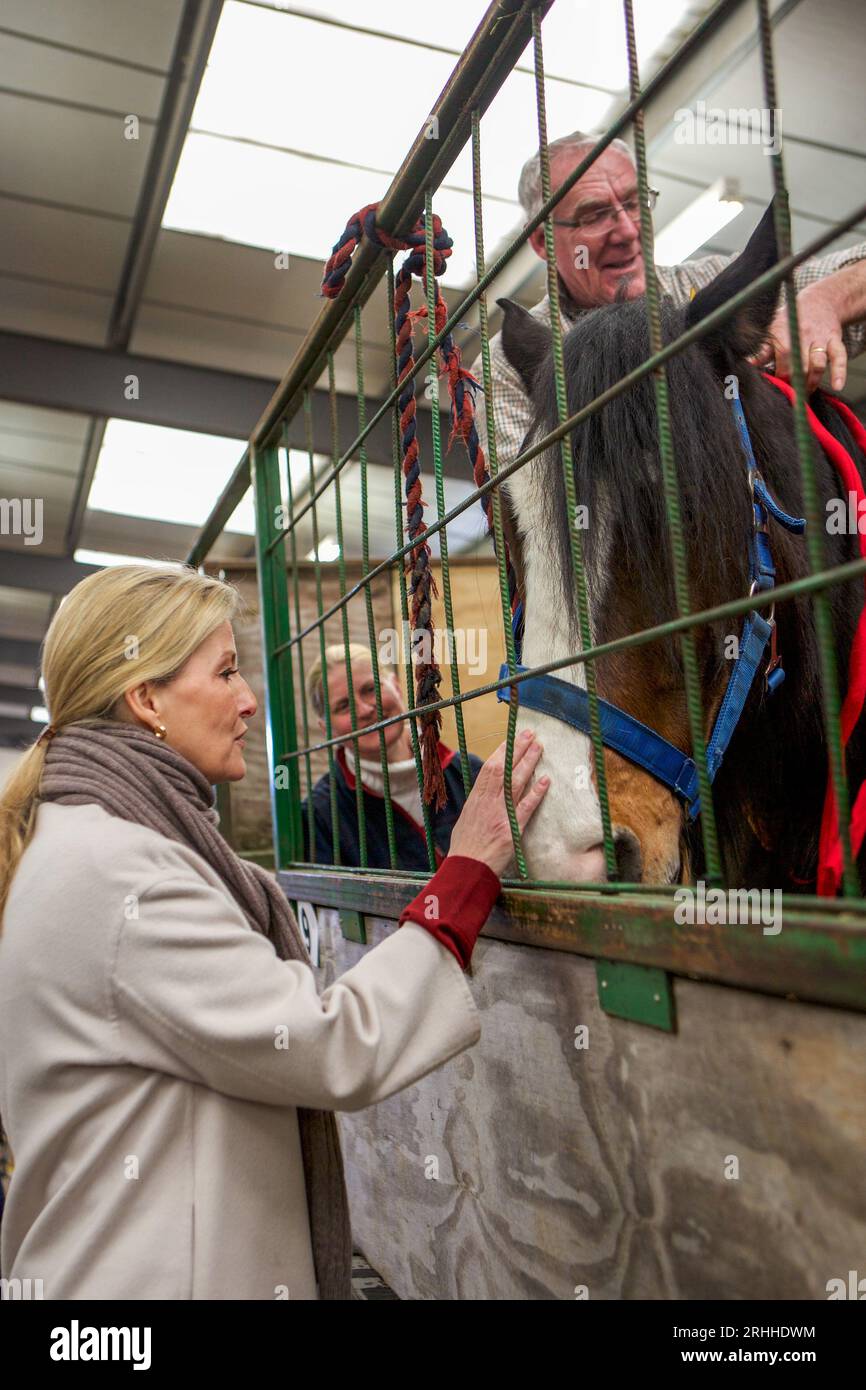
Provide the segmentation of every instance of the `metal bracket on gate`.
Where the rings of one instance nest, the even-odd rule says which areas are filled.
[[[339,908],[339,922],[343,938],[364,945],[368,944],[364,916],[359,910]]]
[[[598,959],[596,965],[599,1002],[603,1010],[610,1015],[649,1025],[670,1032],[677,1031],[671,977],[664,969]]]

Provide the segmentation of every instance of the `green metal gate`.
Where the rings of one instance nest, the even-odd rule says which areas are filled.
[[[545,227],[559,426],[500,469],[490,431],[489,480],[446,513],[436,397],[432,417],[437,519],[410,542],[405,541],[394,343],[394,276],[390,258],[365,239],[356,252],[341,296],[324,306],[251,437],[241,460],[188,559],[200,566],[250,483],[255,495],[257,554],[267,698],[267,730],[276,867],[287,896],[342,910],[347,931],[363,941],[363,915],[396,918],[425,876],[398,870],[390,800],[380,687],[371,585],[379,575],[397,572],[403,622],[409,620],[404,558],[428,536],[440,536],[446,621],[453,631],[447,545],[447,525],[491,492],[503,629],[509,670],[515,666],[498,489],[504,478],[559,441],[569,504],[575,503],[568,442],[571,429],[646,375],[653,380],[679,618],[596,648],[591,647],[580,531],[569,527],[583,652],[515,676],[515,680],[585,661],[608,882],[592,886],[529,881],[508,793],[518,877],[509,881],[485,931],[496,938],[595,956],[599,964],[599,997],[609,1011],[672,1028],[668,972],[857,1009],[866,1009],[866,913],[848,836],[849,798],[839,731],[839,689],[831,635],[828,587],[864,574],[866,560],[826,570],[820,536],[822,528],[805,409],[792,270],[866,216],[863,205],[793,255],[782,153],[772,154],[779,264],[671,344],[662,345],[647,178],[643,109],[744,0],[720,0],[645,87],[640,86],[631,0],[623,3],[631,100],[561,187],[551,191],[545,110],[542,20],[551,4],[494,0],[433,110],[441,137],[433,142],[421,130],[377,212],[377,223],[387,234],[405,233],[426,210],[429,343],[415,359],[414,374],[421,373],[470,305],[478,303],[487,417],[493,416],[486,290],[538,226]],[[593,663],[602,655],[677,633],[681,643],[693,756],[698,768],[707,882],[722,885],[694,637],[697,625],[783,601],[798,593],[809,593],[815,610],[831,771],[843,833],[844,898],[784,897],[785,932],[769,941],[758,927],[738,927],[734,947],[728,926],[683,927],[674,922],[672,888],[618,882],[604,772]],[[764,287],[786,283],[799,449],[807,522],[809,577],[710,610],[691,612],[667,396],[666,360],[716,327]],[[630,124],[634,129],[651,357],[639,368],[570,418],[567,411],[551,213],[556,203]],[[335,831],[334,746],[328,711],[324,622],[339,615],[345,647],[349,642],[347,604],[364,593],[374,677],[392,869],[366,868],[364,810],[358,777],[358,813],[362,868],[303,864],[302,767],[311,790],[310,754],[327,750]],[[495,263],[485,270],[480,119],[530,39],[533,47],[543,206]],[[472,149],[477,282],[437,336],[434,328],[431,212],[434,193],[465,143]],[[379,421],[388,418],[393,430],[395,547],[389,558],[371,565],[366,523],[366,439]],[[367,419],[361,346],[364,307],[386,275],[393,387],[382,405]],[[363,526],[361,580],[347,584],[340,495],[341,471],[355,458],[360,462]],[[295,708],[295,674],[304,685],[302,639],[317,630],[324,669],[326,738],[312,742],[306,706]],[[351,332],[356,347],[358,428],[350,443],[339,439],[333,353]],[[324,607],[316,504],[332,488],[337,521],[339,600]],[[317,619],[301,627],[297,525],[309,512],[314,536]],[[327,371],[333,435],[330,467],[317,477],[313,465],[312,389]],[[509,677],[431,704],[411,707],[408,715],[420,788],[419,718],[424,711],[454,705],[464,774],[467,766],[462,704],[513,684]],[[757,0],[756,19],[766,109],[778,109],[768,0]],[[287,430],[296,417],[303,420],[310,458],[309,486],[303,499],[293,497]],[[508,787],[517,710],[513,697],[509,707],[506,783]],[[435,865],[431,828],[425,808],[425,828],[431,872]],[[407,689],[413,691],[411,657],[406,657]],[[348,658],[352,728],[356,728]]]

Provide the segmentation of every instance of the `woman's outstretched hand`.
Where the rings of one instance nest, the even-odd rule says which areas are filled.
[[[481,769],[452,832],[449,855],[471,857],[487,864],[496,875],[501,875],[513,857],[513,844],[504,795],[504,771],[506,742],[502,742]],[[545,775],[533,783],[530,779],[544,749],[530,730],[523,730],[515,739],[512,769],[512,785],[515,810],[519,828],[523,830],[541,802],[550,784],[550,778]]]

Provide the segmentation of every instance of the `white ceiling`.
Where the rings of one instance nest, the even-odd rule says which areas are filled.
[[[397,6],[390,0],[307,2],[302,15],[278,12],[292,6],[227,0],[168,207],[168,221],[198,226],[198,231],[162,228],[128,342],[131,353],[276,380],[282,377],[319,310],[322,263],[350,213],[383,193],[486,7],[484,0],[451,0],[435,8]],[[176,0],[4,0],[0,32],[0,329],[104,347],[184,6]],[[795,247],[818,234],[862,198],[866,44],[862,0],[786,0],[774,39]],[[621,0],[558,0],[543,24],[550,138],[583,123],[600,129],[624,103],[626,76]],[[44,555],[61,556],[91,424],[90,417],[0,401],[0,494],[45,497]],[[745,209],[705,250],[741,249],[771,192],[771,164],[758,148],[739,145],[716,150],[677,144],[656,110],[648,120],[650,175],[662,194],[655,220],[661,228],[719,174],[740,180]],[[530,48],[481,123],[487,261],[520,223],[515,177],[536,141]],[[182,557],[195,537],[197,524],[117,515],[95,493],[79,539],[89,549]],[[699,86],[680,81],[681,98],[730,107],[761,105],[758,57],[729,50],[723,29],[701,57]],[[710,7],[704,0],[637,0],[638,38],[644,80]],[[435,203],[460,250],[442,284],[447,298],[471,278],[470,160],[465,150],[456,160]],[[0,588],[0,636],[39,640],[56,605],[57,596]],[[378,288],[363,312],[365,382],[371,398],[385,392],[391,368],[384,288]],[[370,464],[371,552],[383,556],[394,547],[393,484],[389,470]],[[492,287],[490,302],[503,292],[533,304],[545,290],[543,265],[524,249]],[[359,469],[352,463],[342,477],[348,552],[360,547]],[[337,390],[354,391],[354,345],[350,340],[335,355]],[[476,542],[481,525],[472,508],[453,529],[452,552]],[[222,487],[232,447],[213,442],[211,502]],[[866,358],[852,364],[849,399],[866,403]],[[235,532],[219,542],[220,557],[249,555],[250,536]],[[34,670],[0,663],[0,684],[33,683]],[[470,362],[477,352],[476,315],[469,311],[461,340]],[[319,538],[334,533],[332,502],[324,498],[319,509]],[[447,480],[447,507],[470,488],[467,481]],[[138,116],[139,139],[124,139],[124,118]],[[275,268],[274,247],[290,249],[289,269]],[[2,549],[22,549],[21,540],[0,536]],[[208,182],[201,184],[202,151],[210,162]],[[312,546],[309,516],[298,543]],[[839,244],[866,237],[859,227]]]

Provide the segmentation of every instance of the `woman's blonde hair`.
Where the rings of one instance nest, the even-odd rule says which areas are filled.
[[[107,568],[85,578],[63,599],[45,636],[41,664],[50,722],[58,733],[71,725],[86,725],[99,718],[118,718],[117,707],[125,691],[146,680],[168,685],[199,645],[224,622],[239,614],[243,597],[230,583],[201,574],[191,566],[167,564],[159,566],[133,564]],[[15,871],[32,834],[48,740],[39,738],[24,754],[0,792],[0,922]]]

